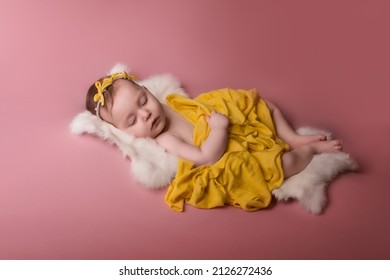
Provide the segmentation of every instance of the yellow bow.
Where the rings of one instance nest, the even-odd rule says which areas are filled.
[[[136,76],[132,75],[131,75],[125,71],[123,72],[115,73],[108,77],[104,78],[102,82],[98,81],[95,84],[96,90],[97,88],[97,93],[95,94],[93,99],[95,103],[99,103],[100,101],[100,106],[104,106],[105,100],[103,93],[106,89],[108,86],[112,85],[113,82],[118,79],[127,79],[135,81],[137,80]]]

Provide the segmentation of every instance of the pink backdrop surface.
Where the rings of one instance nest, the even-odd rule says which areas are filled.
[[[164,1],[45,1],[1,0],[0,5],[0,128],[0,259],[390,259],[389,186],[388,180],[390,156],[388,145],[390,133],[389,103],[390,45],[390,2],[385,0],[277,1],[168,0]],[[68,127],[73,117],[83,110],[85,92],[91,83],[117,62],[127,63],[141,79],[158,73],[171,73],[178,77],[192,96],[208,90],[225,87],[242,88],[257,88],[263,96],[277,102],[294,127],[309,125],[329,130],[344,141],[344,147],[360,164],[361,172],[342,175],[327,188],[329,202],[325,212],[317,217],[307,213],[295,202],[275,204],[267,210],[250,213],[231,207],[209,210],[187,207],[185,213],[175,213],[164,204],[165,190],[147,191],[130,177],[129,162],[117,149],[89,136],[71,135]]]

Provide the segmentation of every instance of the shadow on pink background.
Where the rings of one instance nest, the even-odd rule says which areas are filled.
[[[0,124],[2,129],[0,143],[0,259],[390,259],[389,184],[386,180],[389,170],[390,154],[388,146],[390,131],[389,105],[390,41],[388,30],[390,25],[390,2],[377,0],[287,1],[221,1],[211,0],[183,1],[179,0],[157,1],[16,1],[0,1],[0,90]],[[337,138],[343,139],[345,148],[361,165],[361,172],[342,175],[327,189],[329,202],[324,213],[318,217],[308,214],[295,202],[277,204],[267,210],[250,213],[231,207],[204,211],[187,206],[185,213],[172,212],[164,203],[164,191],[148,191],[133,181],[129,172],[130,163],[117,149],[89,136],[77,136],[70,134],[68,127],[73,117],[83,110],[85,93],[90,84],[117,62],[127,63],[139,77],[168,72],[178,77],[192,96],[208,90],[225,87],[242,88],[258,88],[263,96],[277,102],[295,127],[311,125],[332,131]]]

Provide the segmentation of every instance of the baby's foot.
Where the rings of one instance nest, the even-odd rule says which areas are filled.
[[[326,140],[326,136],[324,135],[298,135],[292,139],[288,142],[287,142],[291,148],[292,149],[298,148],[299,147],[313,142],[324,141]]]
[[[325,141],[319,141],[308,144],[315,150],[315,152],[318,154],[325,153],[329,153],[340,152],[342,149],[342,141],[340,140],[329,140]]]

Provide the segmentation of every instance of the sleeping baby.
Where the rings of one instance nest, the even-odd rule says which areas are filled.
[[[242,90],[222,89],[204,93],[192,99],[179,94],[172,94],[166,97],[166,105],[161,103],[146,87],[138,85],[135,77],[124,71],[101,78],[89,88],[86,101],[87,110],[124,132],[139,138],[151,138],[169,153],[177,155],[179,162],[176,176],[170,185],[165,197],[166,203],[175,211],[183,211],[185,203],[201,208],[211,208],[223,206],[227,204],[249,211],[259,210],[269,205],[272,197],[271,192],[282,185],[283,180],[300,172],[308,165],[316,154],[341,152],[342,144],[340,140],[328,140],[322,134],[305,136],[299,135],[292,129],[276,105],[260,96],[256,90]]]

